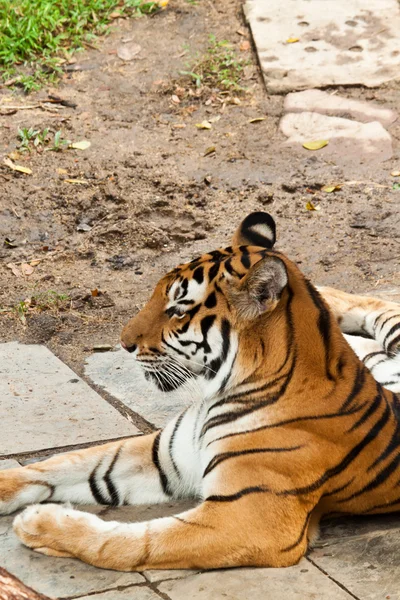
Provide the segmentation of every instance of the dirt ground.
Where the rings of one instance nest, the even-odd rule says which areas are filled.
[[[228,244],[235,227],[246,214],[254,210],[267,210],[278,220],[278,247],[294,258],[312,281],[358,292],[382,291],[392,298],[400,288],[400,190],[393,189],[392,171],[399,169],[400,118],[390,129],[394,144],[394,158],[369,169],[358,163],[343,169],[306,150],[296,151],[285,146],[277,127],[282,110],[283,96],[267,96],[252,46],[247,51],[243,40],[251,40],[239,0],[199,1],[196,5],[181,0],[171,0],[168,9],[148,18],[115,21],[112,33],[96,48],[76,56],[78,61],[53,93],[75,103],[76,107],[26,109],[0,118],[0,151],[3,157],[17,149],[17,127],[51,128],[71,140],[90,140],[90,149],[26,154],[16,162],[32,169],[32,176],[12,171],[0,161],[0,341],[20,340],[25,343],[45,343],[78,373],[82,373],[84,359],[97,344],[115,345],[123,324],[141,308],[159,277],[176,264],[207,250]],[[244,74],[245,94],[223,94],[209,89],[197,98],[176,82],[191,56],[204,54],[211,34],[230,41],[247,63]],[[400,111],[400,86],[396,82],[378,89],[339,88],[339,94],[375,101]],[[59,309],[40,300],[26,312],[26,325],[12,308],[34,295],[68,294],[70,301],[61,301]],[[24,98],[0,87],[0,106],[34,105],[48,97],[48,89]],[[118,46],[135,42],[142,48],[134,59],[126,63],[117,56]],[[30,275],[16,275],[9,266],[28,262],[40,260]],[[319,190],[328,183],[341,183],[341,190],[329,194]],[[204,120],[212,121],[211,131],[195,128]],[[304,206],[311,199],[321,210],[308,212]],[[214,145],[215,151],[205,156],[206,150]],[[86,183],[69,183],[66,179],[80,180]],[[248,122],[260,116],[265,120]]]

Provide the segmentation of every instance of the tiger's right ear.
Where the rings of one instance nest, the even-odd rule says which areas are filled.
[[[274,219],[268,213],[262,212],[253,212],[244,219],[233,236],[233,246],[249,245],[262,247],[270,249],[274,246],[276,239],[276,227]]]

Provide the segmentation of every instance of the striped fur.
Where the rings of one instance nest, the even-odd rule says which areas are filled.
[[[122,343],[160,395],[179,389],[188,395],[195,385],[199,398],[160,432],[70,453],[22,468],[0,472],[0,512],[7,513],[36,502],[15,518],[14,528],[23,543],[37,551],[56,556],[73,556],[99,567],[124,570],[227,567],[253,565],[278,567],[295,564],[305,553],[322,515],[339,512],[368,514],[400,510],[400,400],[393,391],[399,383],[398,357],[400,313],[397,305],[322,288],[319,293],[288,258],[273,249],[276,228],[270,216],[260,212],[248,216],[235,234],[233,246],[211,252],[173,270],[160,281],[146,307],[123,328]],[[46,502],[98,503],[112,505],[158,503],[180,498],[198,498],[198,507],[175,516],[141,523],[103,522],[99,517]],[[338,321],[344,331],[371,337],[344,338]],[[349,342],[365,362],[359,361]]]

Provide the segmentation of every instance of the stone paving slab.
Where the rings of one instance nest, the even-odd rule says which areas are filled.
[[[14,575],[19,578],[28,586],[46,595],[60,598],[87,594],[124,586],[142,583],[146,581],[143,576],[138,573],[125,573],[108,570],[98,569],[75,559],[55,558],[41,555],[23,546],[13,532],[12,527],[13,516],[0,517],[0,565]]]
[[[397,120],[397,114],[392,110],[374,103],[357,100],[315,89],[311,89],[300,92],[290,93],[285,97],[284,104],[284,112],[288,113],[309,112],[315,112],[327,115],[353,119],[360,122],[366,123],[374,121],[378,121],[385,127],[390,125]]]
[[[281,569],[236,569],[206,572],[201,574],[192,576],[182,580],[168,581],[159,585],[159,590],[167,595],[173,600],[228,600],[331,600],[349,600],[353,597],[348,594],[335,583],[321,573],[318,569],[304,558],[297,566]]]
[[[2,431],[0,443],[0,455],[7,455],[110,439],[137,434],[138,430],[123,417],[49,350],[45,346],[31,345],[22,345],[16,342],[0,344],[0,412],[2,416]]]
[[[273,93],[278,93],[331,85],[352,85],[361,84],[374,87],[399,77],[400,32],[400,13],[398,0],[314,0],[246,0],[245,12],[252,31],[267,89]]]
[[[8,460],[0,460],[0,470],[2,470],[19,467],[20,465],[16,460],[10,459],[6,459]]]
[[[114,351],[105,353],[95,353],[86,359],[85,373],[95,384],[101,387],[132,410],[138,413],[151,423],[157,427],[162,427],[192,401],[189,393],[186,399],[181,390],[163,395],[150,392],[149,387],[142,373],[135,364],[133,358],[119,346]]]
[[[352,519],[328,530],[327,535],[323,535],[320,542],[322,547],[315,549],[310,555],[310,559],[319,567],[331,577],[339,581],[350,592],[362,600],[374,600],[381,599],[400,600],[400,528],[399,515],[386,515],[388,516],[366,519],[364,524],[360,523],[361,519]]]
[[[79,600],[160,600],[160,596],[154,592],[150,589],[145,587],[133,587],[135,588],[130,588],[120,591],[115,590],[92,595],[88,596],[79,596]]]

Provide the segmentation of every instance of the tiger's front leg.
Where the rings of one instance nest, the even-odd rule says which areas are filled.
[[[43,554],[66,557],[74,557],[97,567],[122,571],[140,571],[148,569],[222,568],[240,566],[264,566],[281,567],[296,564],[306,552],[311,513],[298,499],[278,497],[265,490],[248,485],[239,493],[211,494],[200,506],[175,516],[139,523],[127,524],[116,522],[105,522],[96,516],[53,504],[30,506],[14,520],[14,529],[24,544]]]
[[[24,467],[0,471],[0,514],[8,514],[28,504],[46,502],[68,502],[84,504],[101,504],[112,505],[154,503],[162,502],[173,496],[159,463],[160,432],[153,434],[140,436],[87,449],[75,451]]]

